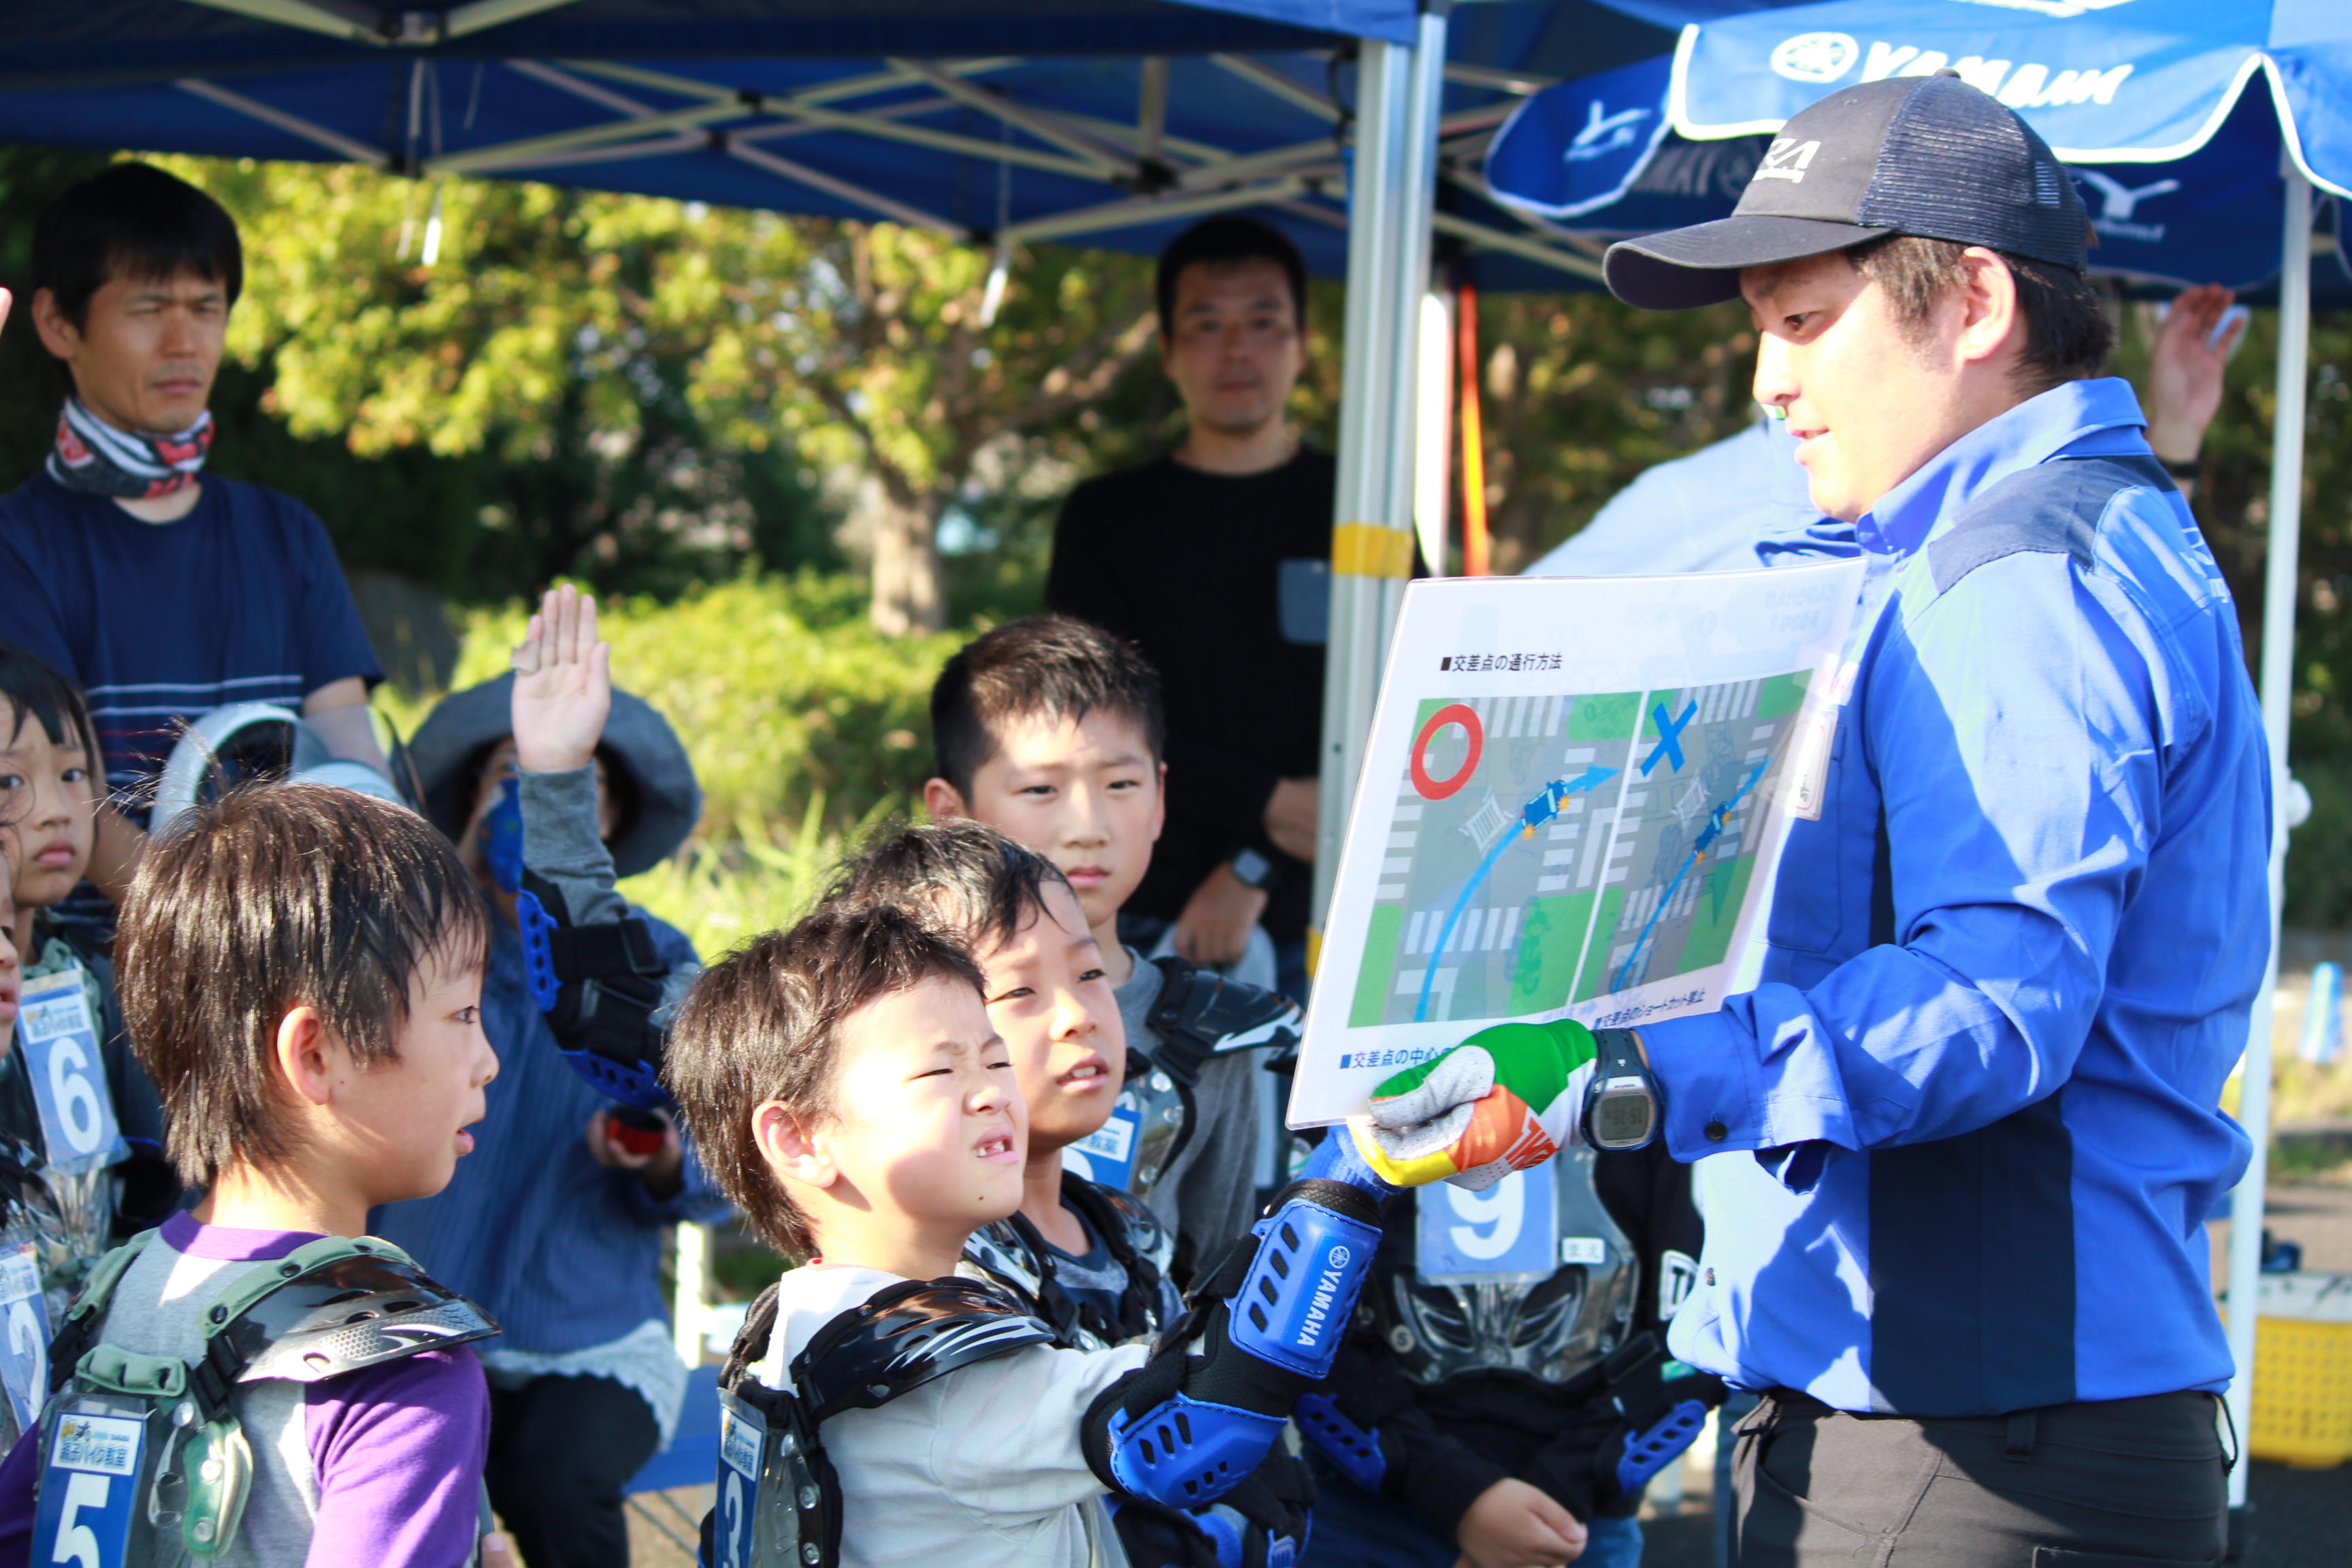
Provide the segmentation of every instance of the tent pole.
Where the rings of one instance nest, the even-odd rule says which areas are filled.
[[[2250,1163],[2232,1196],[2228,1296],[2228,1337],[2237,1370],[2226,1397],[2242,1447],[2231,1477],[2229,1497],[2233,1510],[2246,1502],[2248,1472],[2244,1445],[2252,1431],[2251,1406],[2273,1079],[2271,1043],[2288,833],[2284,806],[2289,778],[2287,753],[2293,681],[2309,328],[2311,186],[2291,162],[2286,166],[2276,388],[2260,688],[2273,778],[2273,837],[2270,854],[2271,949],[2265,976],[2255,1004],[2241,1078],[2238,1118],[2252,1142]]]
[[[1423,12],[1412,46],[1367,41],[1359,57],[1335,519],[1309,956],[1314,963],[1390,637],[1412,563],[1419,310],[1427,280],[1446,26],[1443,13]]]

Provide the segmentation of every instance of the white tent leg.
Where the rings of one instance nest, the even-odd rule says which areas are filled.
[[[1323,721],[1313,921],[1318,934],[1328,899],[1388,644],[1411,563],[1419,314],[1426,289],[1446,26],[1443,14],[1423,14],[1413,46],[1366,42],[1360,57],[1329,631]]]
[[[2309,328],[2311,186],[2290,162],[2285,171],[2285,202],[2273,451],[2268,519],[2269,540],[2260,670],[2262,704],[2273,774],[2273,822],[2270,860],[2271,950],[2265,977],[2255,1005],[2242,1072],[2238,1118],[2253,1142],[2250,1164],[2232,1198],[2228,1295],[2230,1343],[2237,1373],[2226,1398],[2242,1448],[2230,1479],[2230,1503],[2235,1509],[2246,1501],[2248,1472],[2243,1446],[2251,1432],[2251,1402],[2272,1089],[2271,1042],[2287,838],[2282,808],[2288,779],[2287,745],[2292,698]]]

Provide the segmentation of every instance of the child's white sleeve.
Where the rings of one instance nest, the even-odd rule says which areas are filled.
[[[932,1471],[944,1492],[966,1507],[992,1514],[1046,1515],[1101,1494],[1107,1489],[1086,1463],[1081,1442],[1082,1417],[1108,1386],[1145,1363],[1150,1347],[1139,1344],[1097,1351],[1080,1351],[1037,1345],[961,1369],[941,1380],[941,1415],[931,1439]]]

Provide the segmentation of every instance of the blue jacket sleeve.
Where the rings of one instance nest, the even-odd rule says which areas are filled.
[[[2052,1093],[2069,1078],[2099,1008],[2115,932],[2158,834],[2168,757],[2210,726],[2210,710],[2195,684],[2167,666],[2162,634],[2121,586],[2053,553],[2019,553],[1981,566],[1907,617],[1898,597],[1848,714],[1884,801],[1895,935],[1838,965],[1808,990],[1776,983],[1729,999],[1719,1012],[1643,1027],[1649,1056],[1667,1092],[1667,1144],[1683,1160],[1733,1149],[1782,1151],[1816,1144],[1811,1158],[1771,1161],[1785,1182],[1802,1187],[1830,1152],[1938,1140],[1985,1126]],[[1848,804],[1845,834],[1875,832]],[[1837,900],[1851,921],[1857,900],[1850,888]]]

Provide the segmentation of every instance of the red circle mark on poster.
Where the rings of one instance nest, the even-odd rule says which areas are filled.
[[[1465,704],[1452,703],[1435,711],[1420,730],[1410,752],[1410,775],[1416,792],[1426,800],[1443,800],[1458,792],[1474,774],[1483,752],[1483,730],[1475,711]],[[1459,725],[1465,731],[1468,741],[1467,753],[1458,772],[1444,781],[1433,779],[1426,768],[1426,750],[1439,730],[1448,725]]]

